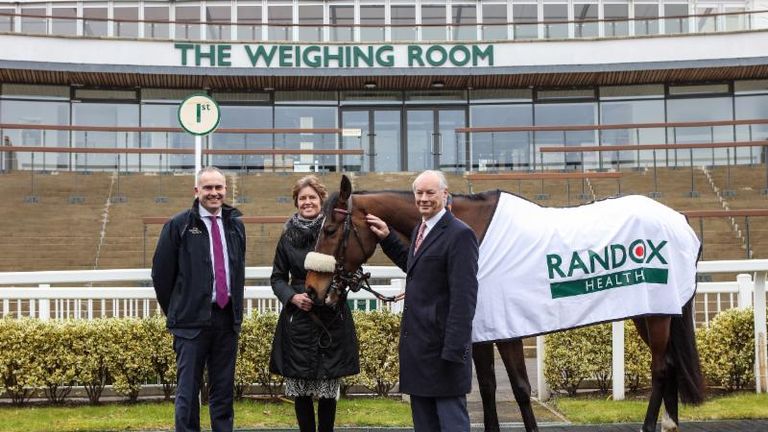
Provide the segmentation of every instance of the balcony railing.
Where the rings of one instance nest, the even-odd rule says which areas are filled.
[[[231,20],[155,19],[132,19],[82,16],[82,11],[71,14],[44,13],[44,8],[37,8],[39,14],[16,8],[21,12],[9,12],[16,5],[0,6],[0,32],[30,35],[71,36],[125,39],[260,42],[425,42],[465,42],[482,41],[586,39],[688,34],[704,34],[761,30],[768,28],[768,10],[710,13],[672,16],[591,18],[569,20],[546,18],[522,17],[510,21],[504,18],[488,18],[494,22],[480,22],[476,19],[461,23],[418,23],[414,22],[341,24],[327,23],[272,23],[258,19]]]

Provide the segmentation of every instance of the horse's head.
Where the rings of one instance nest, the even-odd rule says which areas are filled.
[[[365,221],[365,210],[355,204],[355,198],[352,194],[352,184],[346,176],[342,176],[341,185],[338,194],[333,194],[326,202],[323,209],[325,219],[314,250],[307,255],[304,266],[308,271],[306,279],[306,286],[316,303],[334,305],[345,296],[347,289],[358,290],[361,280],[361,266],[374,253],[378,240]]]

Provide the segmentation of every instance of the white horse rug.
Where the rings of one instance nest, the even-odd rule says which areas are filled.
[[[529,336],[596,323],[619,320],[635,316],[650,314],[680,315],[682,306],[695,294],[696,264],[701,243],[683,215],[664,205],[642,195],[608,199],[574,208],[546,208],[509,193],[502,192],[494,215],[480,246],[477,307],[473,323],[473,342],[482,342]]]

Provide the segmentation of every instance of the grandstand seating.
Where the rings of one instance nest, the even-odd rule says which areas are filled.
[[[91,173],[42,173],[14,172],[0,175],[0,182],[5,188],[20,192],[21,197],[6,213],[5,222],[9,233],[0,247],[0,271],[107,268],[133,268],[149,266],[161,225],[144,224],[141,218],[149,216],[167,217],[188,207],[193,199],[192,175],[178,175]],[[725,196],[726,167],[707,168],[713,184],[703,169],[695,168],[693,172],[696,197],[691,197],[691,168],[661,168],[657,169],[658,200],[678,210],[718,210],[724,208],[721,199],[732,209],[749,208],[768,208],[768,198],[760,193],[765,186],[765,165],[731,167],[731,187],[736,196]],[[541,180],[478,180],[471,183],[461,174],[447,174],[450,190],[455,193],[477,192],[498,188],[512,192],[545,206],[576,205],[617,194],[641,193],[646,195],[654,190],[653,170],[625,170],[620,179],[546,180],[543,186]],[[248,216],[288,216],[295,211],[290,195],[292,185],[303,173],[235,173],[227,175],[230,184],[228,201],[233,202]],[[690,224],[704,240],[704,259],[740,259],[745,257],[743,217],[734,221],[741,231],[742,238],[731,222],[724,218],[692,219]],[[247,265],[271,265],[275,244],[282,230],[282,223],[269,224],[248,224]],[[415,173],[354,173],[350,174],[355,190],[409,189]],[[751,217],[749,223],[753,257],[768,258],[768,244],[759,240],[768,232],[768,217]],[[339,173],[323,173],[321,179],[331,192],[337,189],[340,178]],[[389,266],[389,260],[378,251],[370,263]],[[26,203],[23,198],[32,194],[32,179],[39,203]],[[102,221],[106,210],[108,221]]]

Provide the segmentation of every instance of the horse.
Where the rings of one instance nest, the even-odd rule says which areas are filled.
[[[415,206],[412,193],[408,191],[353,192],[351,182],[343,175],[339,191],[331,195],[322,208],[325,219],[313,253],[315,266],[309,270],[306,280],[307,289],[316,301],[332,305],[346,297],[346,289],[357,289],[364,277],[360,268],[375,252],[379,239],[368,227],[365,221],[365,214],[374,214],[386,222],[390,229],[407,241],[420,221],[420,216]],[[663,401],[665,409],[662,431],[678,430],[678,399],[684,403],[699,404],[704,400],[702,373],[695,341],[694,326],[692,317],[693,295],[677,313],[644,315],[631,318],[641,338],[651,349],[651,392],[641,432],[654,432]],[[495,341],[508,373],[515,398],[520,408],[526,431],[538,431],[530,400],[531,387],[527,376],[522,341],[519,337]],[[501,190],[473,194],[452,196],[451,212],[474,230],[481,246],[501,195]],[[495,378],[493,374],[493,345],[489,343],[473,343],[473,357],[483,405],[485,431],[499,430],[495,402]]]

